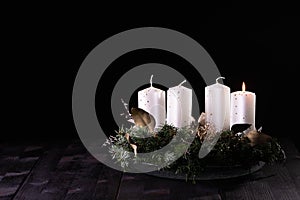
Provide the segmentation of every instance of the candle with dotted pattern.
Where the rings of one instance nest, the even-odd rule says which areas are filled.
[[[145,89],[138,92],[138,107],[146,111],[152,115],[154,117],[155,121],[155,128],[157,129],[163,126],[165,123],[166,114],[165,109],[165,91],[159,89],[152,86],[152,82],[153,74],[150,79],[150,84],[151,86]]]
[[[235,124],[251,124],[251,126],[248,130],[255,130],[255,113],[256,101],[256,97],[255,93],[251,92],[245,90],[245,84],[243,81],[242,87],[242,91],[238,91],[231,93],[231,108],[230,123],[230,127]]]
[[[169,88],[167,92],[167,124],[172,125],[178,128],[180,128],[191,125],[192,120],[192,90],[186,87],[185,87],[181,85],[187,81],[185,80],[177,86]]]
[[[219,77],[216,79],[216,83],[205,87],[205,104],[206,122],[214,132],[218,132],[231,129],[230,128],[230,88],[218,82],[219,79],[224,79],[224,77]]]

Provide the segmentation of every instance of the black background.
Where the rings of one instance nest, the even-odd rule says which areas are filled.
[[[257,126],[262,126],[264,132],[273,136],[291,137],[299,143],[300,134],[298,130],[298,97],[299,39],[299,17],[292,12],[285,13],[277,11],[268,13],[252,11],[248,13],[240,12],[226,8],[218,8],[208,14],[201,10],[169,13],[164,11],[127,10],[120,12],[113,9],[109,12],[104,12],[105,8],[101,7],[98,11],[84,12],[78,10],[66,14],[65,10],[59,11],[55,10],[47,11],[28,12],[6,22],[4,26],[4,60],[8,61],[4,65],[8,72],[3,72],[3,99],[7,101],[3,106],[3,110],[9,108],[8,112],[3,113],[5,119],[2,140],[70,140],[78,137],[72,118],[72,89],[76,74],[81,64],[90,51],[104,40],[115,34],[133,28],[151,26],[170,28],[186,34],[201,44],[210,55],[218,67],[222,76],[226,77],[224,83],[230,87],[232,91],[241,90],[241,82],[246,81],[247,89],[257,94],[256,120]],[[157,59],[157,52],[147,55],[142,55],[138,58],[140,62],[165,60],[163,54]],[[131,64],[138,61],[128,58],[123,62]],[[114,74],[120,70],[116,66]],[[101,105],[96,110],[101,113]],[[202,110],[204,105],[199,105]]]

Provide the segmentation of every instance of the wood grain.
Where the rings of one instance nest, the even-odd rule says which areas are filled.
[[[0,199],[11,199],[16,193],[36,163],[42,151],[42,146],[27,146],[23,144],[11,144],[7,145],[1,145],[0,168]]]
[[[292,158],[299,153],[293,144],[289,141],[285,141],[285,139],[281,139],[286,143],[282,146],[285,150],[287,158],[287,162],[283,165],[267,165],[258,172],[251,175],[243,179],[231,180],[219,183],[219,186],[221,190],[222,197],[225,199],[272,199],[293,200],[300,199],[299,186],[297,182],[299,176],[300,162],[290,158]]]
[[[71,141],[67,143],[35,144],[25,144],[20,143],[10,144],[0,144],[0,200],[6,200],[10,199],[19,200],[38,200],[42,199],[69,200],[78,200],[85,199],[89,200],[98,199],[149,199],[208,199],[212,200],[229,199],[274,199],[293,200],[300,199],[300,155],[294,144],[288,139],[280,139],[280,141],[287,155],[287,162],[283,165],[279,165],[265,166],[257,172],[247,176],[232,179],[209,181],[198,181],[194,184],[180,180],[176,180],[156,177],[145,174],[140,174],[124,173],[110,168],[100,163],[92,156],[88,153],[80,141]]]

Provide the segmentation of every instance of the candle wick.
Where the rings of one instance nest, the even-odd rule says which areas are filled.
[[[153,75],[152,73],[150,80],[150,84],[152,88],[152,83]]]
[[[220,80],[218,79],[225,79],[225,77],[219,77],[216,79],[216,83],[219,83],[218,81]]]
[[[178,86],[182,86],[181,85],[186,82],[186,80],[182,81]]]

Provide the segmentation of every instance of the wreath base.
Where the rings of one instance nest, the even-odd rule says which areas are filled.
[[[243,176],[249,175],[260,170],[265,164],[266,163],[261,161],[257,164],[252,166],[247,169],[245,167],[237,166],[226,167],[218,166],[214,166],[208,167],[205,171],[205,173],[201,173],[197,176],[188,178],[185,174],[175,174],[174,172],[166,170],[156,171],[151,172],[147,173],[149,175],[162,178],[174,179],[183,180],[201,180],[199,181],[214,180],[227,179],[240,177]]]

